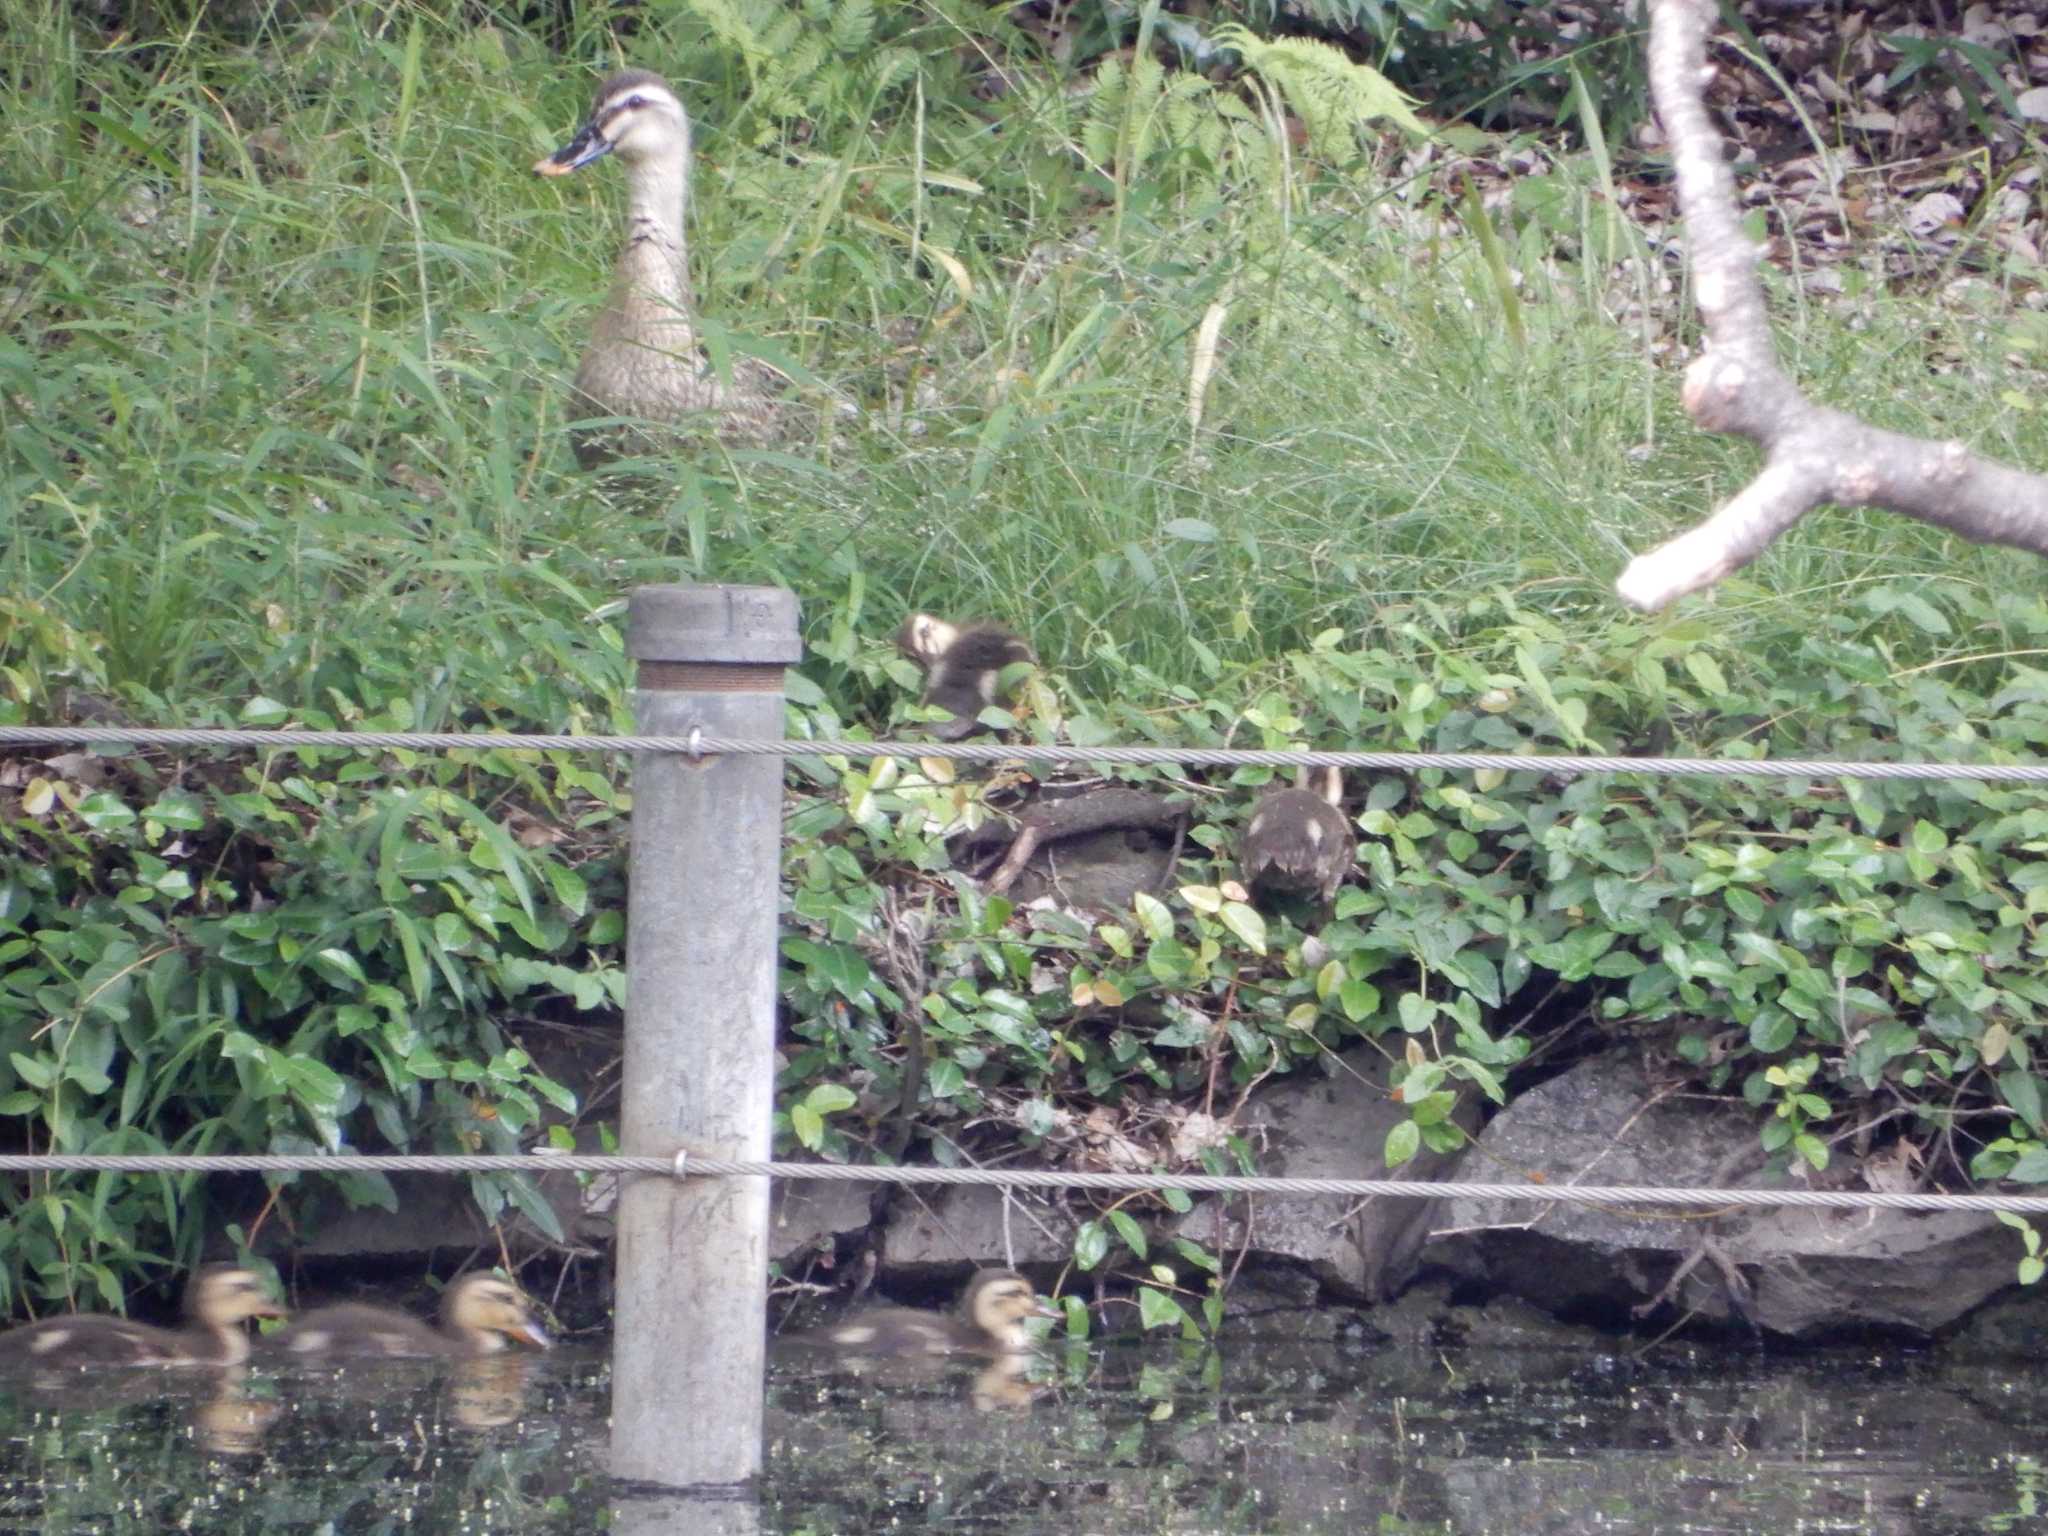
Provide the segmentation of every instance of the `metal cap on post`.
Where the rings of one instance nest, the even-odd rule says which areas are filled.
[[[707,1155],[764,1160],[771,1152],[783,760],[777,757],[641,754],[635,758],[628,903],[627,1004],[621,1126],[624,1151],[669,1157],[682,1147]],[[768,1189],[763,1179],[630,1180],[619,1201],[613,1387],[613,1473],[629,1483],[695,1488],[744,1482],[761,1470]],[[783,734],[783,671],[801,656],[796,597],[776,587],[654,586],[635,590],[630,601],[626,649],[636,664],[637,730],[646,735],[779,739]]]

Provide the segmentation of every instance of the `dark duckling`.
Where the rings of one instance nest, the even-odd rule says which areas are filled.
[[[912,613],[898,631],[897,644],[902,654],[923,668],[925,679],[921,703],[947,711],[953,718],[930,726],[934,737],[954,742],[989,729],[977,719],[982,709],[995,705],[1009,709],[1015,691],[1003,688],[1002,673],[1012,665],[1036,663],[1035,653],[1023,639],[999,625],[982,623],[960,626],[928,613]]]
[[[247,1360],[251,1349],[245,1323],[252,1318],[285,1315],[252,1271],[231,1265],[207,1265],[196,1271],[185,1292],[186,1325],[172,1330],[109,1315],[70,1315],[50,1318],[0,1334],[0,1361],[33,1364],[39,1368],[111,1366],[232,1366]]]
[[[532,1315],[522,1294],[511,1284],[486,1272],[473,1272],[450,1284],[442,1297],[439,1326],[431,1326],[400,1310],[360,1303],[333,1304],[305,1312],[271,1341],[281,1352],[318,1358],[478,1357],[502,1352],[510,1339],[546,1350],[552,1342]]]
[[[1324,904],[1330,901],[1353,864],[1356,844],[1350,823],[1339,807],[1342,794],[1341,771],[1334,769],[1302,770],[1294,787],[1270,790],[1259,799],[1241,842],[1239,862],[1244,884],[1256,895],[1315,894]],[[1321,782],[1311,789],[1312,774]]]

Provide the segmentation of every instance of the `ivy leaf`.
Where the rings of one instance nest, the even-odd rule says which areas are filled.
[[[1267,954],[1266,929],[1264,918],[1257,910],[1242,902],[1231,901],[1224,904],[1220,916],[1224,925],[1259,956]]]
[[[1749,1036],[1752,1047],[1761,1054],[1776,1054],[1790,1047],[1798,1033],[1797,1021],[1792,1015],[1779,1008],[1767,1008],[1759,1011],[1750,1026]]]
[[[1997,1080],[2000,1091],[2006,1102],[2026,1123],[2030,1131],[2038,1138],[2048,1129],[2043,1122],[2043,1103],[2040,1079],[2030,1072],[2014,1068],[2000,1074]]]
[[[1135,1219],[1126,1211],[1118,1209],[1108,1212],[1108,1219],[1115,1227],[1125,1244],[1139,1260],[1147,1258],[1148,1246],[1144,1232]]]
[[[823,1121],[818,1112],[806,1103],[792,1105],[790,1111],[791,1126],[800,1143],[807,1149],[815,1152],[821,1148],[823,1137]]]
[[[1192,1321],[1178,1299],[1166,1291],[1148,1285],[1140,1287],[1139,1296],[1141,1324],[1146,1331],[1163,1327],[1193,1329]]]
[[[1410,992],[1401,994],[1397,1004],[1397,1012],[1402,1029],[1409,1034],[1419,1034],[1426,1031],[1433,1020],[1436,1012],[1435,1005],[1417,993]]]
[[[1171,911],[1155,897],[1143,891],[1134,894],[1132,906],[1139,925],[1148,938],[1156,942],[1167,939],[1173,933],[1174,921]]]
[[[1379,1013],[1382,1001],[1380,991],[1370,983],[1357,980],[1345,980],[1338,989],[1339,1002],[1348,1020],[1353,1023],[1362,1023]]]
[[[1346,968],[1340,960],[1332,959],[1324,964],[1318,971],[1315,983],[1317,1001],[1327,1001],[1330,995],[1346,978]]]
[[[1109,1243],[1108,1235],[1099,1222],[1092,1220],[1082,1223],[1075,1233],[1073,1251],[1076,1264],[1084,1271],[1093,1270],[1107,1257]]]

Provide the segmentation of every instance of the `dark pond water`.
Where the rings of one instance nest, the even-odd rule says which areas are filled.
[[[1784,1358],[1686,1346],[1443,1350],[1268,1331],[1207,1351],[1153,1339],[1051,1353],[1021,1378],[964,1366],[914,1376],[861,1374],[785,1349],[771,1362],[768,1469],[757,1501],[678,1515],[618,1504],[606,1477],[608,1360],[590,1347],[460,1366],[396,1364],[340,1371],[253,1368],[244,1374],[105,1373],[56,1387],[18,1379],[0,1383],[0,1532],[585,1532],[602,1529],[836,1532],[1395,1533],[1950,1533],[2048,1532],[2048,1375],[2038,1349],[2006,1364],[1877,1350]]]

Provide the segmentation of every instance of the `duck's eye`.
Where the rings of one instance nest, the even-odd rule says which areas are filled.
[[[637,109],[645,107],[646,101],[644,97],[636,94],[628,98],[624,104],[626,109]]]

